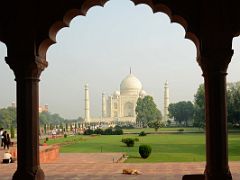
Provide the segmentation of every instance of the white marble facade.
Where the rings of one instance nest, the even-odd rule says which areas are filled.
[[[113,94],[110,95],[102,94],[102,113],[101,118],[97,118],[91,117],[90,110],[90,106],[89,91],[87,83],[85,86],[85,122],[121,122],[128,122],[135,123],[136,121],[136,115],[135,110],[137,103],[138,97],[142,98],[148,94],[143,90],[142,85],[142,84],[139,79],[134,76],[130,70],[130,74],[125,77],[122,81],[120,85],[120,91],[116,90]],[[163,121],[166,122],[168,118],[169,93],[168,84],[166,81],[164,88],[164,102]]]
[[[135,110],[138,98],[146,96],[146,92],[142,89],[142,84],[130,71],[130,74],[125,77],[122,81],[120,85],[120,91],[115,91],[112,95],[108,95],[102,94],[102,116],[101,118],[97,118],[91,117],[90,110],[90,105],[89,92],[88,85],[85,85],[85,122],[117,122],[115,121],[122,122],[130,122],[135,123],[136,121],[136,115]]]
[[[139,97],[143,97],[147,94],[146,93],[142,88],[142,83],[131,73],[125,77],[122,81],[120,85],[120,91],[115,91],[112,95],[108,96],[107,97],[104,93],[102,96],[102,116],[103,120],[111,121],[130,122],[136,122],[136,115],[135,110],[137,101]]]

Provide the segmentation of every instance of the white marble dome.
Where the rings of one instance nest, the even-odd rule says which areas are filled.
[[[119,91],[115,91],[113,94],[113,96],[120,96],[120,92]]]
[[[147,95],[146,91],[142,90],[141,90],[139,95],[142,97],[146,96]]]
[[[131,93],[136,92],[133,94],[138,93],[140,92],[142,88],[142,84],[133,74],[129,74],[128,76],[123,79],[120,85],[120,90],[121,94],[125,94],[129,92],[129,93],[133,92]]]

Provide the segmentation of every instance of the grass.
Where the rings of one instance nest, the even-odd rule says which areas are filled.
[[[184,129],[184,132],[203,132],[203,129],[199,128],[186,127],[182,128],[178,127],[174,127],[168,128],[170,127],[166,127],[164,128],[160,128],[157,132],[161,132],[173,131],[178,132],[179,129]],[[124,133],[141,133],[139,132],[144,131],[146,133],[154,133],[156,132],[155,130],[154,128],[140,128],[138,129],[123,129]]]
[[[132,163],[159,162],[192,162],[205,161],[205,138],[204,134],[200,133],[193,133],[189,134],[150,134],[141,138],[137,135],[119,135],[83,136],[74,136],[66,138],[62,138],[48,141],[48,144],[62,143],[67,142],[72,142],[72,144],[68,145],[61,146],[60,152],[65,153],[75,153],[80,152],[84,153],[93,152],[122,152],[127,153],[129,157],[126,162]],[[228,158],[232,161],[240,161],[240,133],[234,134],[229,134],[229,151],[230,157]],[[141,159],[138,150],[138,146],[141,144],[148,144],[152,146],[152,153],[149,158],[145,159]],[[134,147],[125,147],[127,146],[120,141],[126,137],[139,138],[139,142],[136,142]]]

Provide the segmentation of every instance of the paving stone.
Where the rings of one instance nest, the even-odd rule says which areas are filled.
[[[124,180],[180,180],[184,174],[194,174],[203,173],[205,166],[205,162],[193,163],[192,162],[186,163],[144,163],[140,164],[134,163],[113,163],[112,161],[113,157],[117,159],[117,158],[121,157],[122,153],[69,153],[67,154],[60,154],[60,158],[53,162],[45,164],[41,164],[41,167],[44,171],[47,180]],[[1,180],[11,180],[12,176],[16,169],[16,163],[9,164],[0,164],[0,168]],[[240,162],[230,162],[230,167],[232,174],[234,180],[240,180]],[[143,173],[140,175],[126,175],[122,174],[122,170],[126,168],[130,168],[138,170]],[[0,158],[3,154],[3,150],[0,150]]]

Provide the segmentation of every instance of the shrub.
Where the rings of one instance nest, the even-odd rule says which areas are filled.
[[[140,145],[139,148],[139,153],[141,156],[141,157],[145,159],[149,157],[151,153],[152,149],[151,146],[147,145]]]
[[[64,134],[64,138],[67,138],[67,134]]]
[[[123,125],[122,128],[125,129],[134,129],[134,126],[131,124],[127,124],[129,125]]]
[[[142,130],[139,134],[139,136],[146,136],[147,134],[143,131]]]
[[[113,131],[113,134],[116,135],[122,135],[123,134],[123,130],[121,129],[115,129],[115,131]]]
[[[50,138],[46,137],[46,141],[50,140],[48,139]]]
[[[102,129],[98,128],[93,132],[96,134],[101,134],[101,136],[104,132]]]
[[[122,141],[124,143],[128,146],[126,147],[133,147],[135,142],[133,138],[123,138]]]
[[[134,138],[135,143],[136,142],[139,142],[139,138]]]
[[[112,135],[113,133],[113,131],[111,127],[110,127],[106,129],[105,128],[104,134],[107,135]]]
[[[119,125],[115,125],[117,126],[113,127],[117,130],[117,129],[121,129],[123,128]]]
[[[177,130],[180,132],[183,132],[184,130],[185,129],[181,128]]]
[[[90,135],[94,133],[94,131],[90,129],[86,129],[84,132],[84,135]]]

